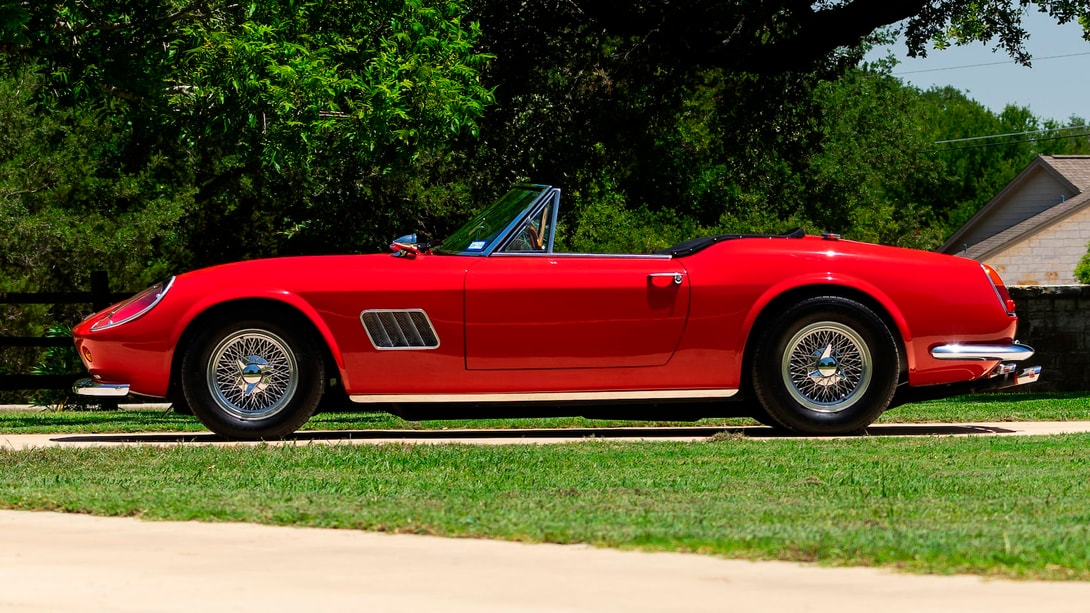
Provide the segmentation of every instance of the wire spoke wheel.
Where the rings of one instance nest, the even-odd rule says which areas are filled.
[[[815,435],[853,434],[861,432],[889,407],[899,380],[900,360],[898,343],[886,322],[866,305],[842,296],[815,296],[790,306],[765,324],[756,344],[752,361],[753,391],[769,421],[790,431]]]
[[[864,341],[853,329],[837,322],[818,322],[805,327],[795,334],[788,342],[782,361],[782,374],[786,388],[795,400],[809,409],[821,412],[838,412],[849,408],[865,393],[872,376],[872,361],[869,349]]]
[[[282,438],[294,432],[314,414],[325,390],[325,372],[322,346],[305,320],[282,312],[270,313],[262,319],[224,316],[201,326],[202,330],[186,346],[180,367],[181,386],[185,401],[202,423],[218,435],[235,440],[268,440]]]
[[[298,386],[299,371],[295,356],[284,340],[267,331],[248,329],[239,331],[223,339],[213,350],[207,366],[207,381],[214,400],[224,410],[238,419],[263,419],[276,414],[289,404]]]

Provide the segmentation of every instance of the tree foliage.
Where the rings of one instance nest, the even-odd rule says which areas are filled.
[[[823,71],[831,64],[850,65],[859,60],[860,45],[872,40],[878,30],[894,25],[903,28],[910,55],[925,55],[929,45],[946,46],[953,44],[992,43],[1027,65],[1030,60],[1023,47],[1027,36],[1021,20],[1028,11],[1046,12],[1059,23],[1077,22],[1090,29],[1090,8],[1085,0],[1002,0],[980,3],[957,0],[822,0],[818,2],[793,0],[571,0],[561,3],[544,0],[501,2],[484,0],[485,6],[506,6],[511,13],[528,16],[518,21],[533,30],[593,33],[629,43],[628,60],[660,70],[687,68],[714,68],[754,74]],[[530,37],[515,44],[529,48],[541,43]],[[490,27],[494,21],[491,16],[483,19]]]
[[[1074,271],[1074,277],[1079,283],[1086,284],[1090,284],[1090,245],[1088,245],[1088,253],[1083,256],[1078,263]]]
[[[162,187],[174,192],[191,192],[193,203],[182,220],[193,239],[183,266],[315,248],[329,239],[310,231],[313,223],[328,219],[324,206],[331,200],[365,200],[370,180],[431,147],[440,147],[458,132],[473,132],[491,94],[478,77],[489,56],[474,47],[479,31],[459,2],[434,0],[306,2],[259,0],[247,3],[177,0],[97,0],[89,2],[7,3],[3,6],[5,64],[15,70],[36,70],[40,82],[35,94],[42,107],[94,117],[117,156],[118,167],[136,172],[168,159],[174,173]]]
[[[62,0],[44,3],[0,0],[0,219],[7,229],[0,236],[0,291],[62,291],[86,288],[90,270],[109,269],[115,289],[136,289],[169,273],[219,262],[275,254],[373,249],[391,230],[374,222],[373,189],[422,154],[438,158],[457,134],[474,132],[492,94],[479,77],[490,56],[477,47],[479,29],[460,0],[256,0],[240,3],[223,0]],[[57,309],[34,306],[17,309],[35,315],[33,324],[8,309],[0,323],[0,334],[38,334],[44,323],[79,319]],[[4,366],[23,373],[22,360],[5,351]],[[395,219],[412,203],[398,199],[386,214]]]
[[[1086,0],[969,3],[951,0],[833,0],[820,2],[547,0],[295,0],[207,0],[64,0],[52,3],[0,1],[0,75],[11,92],[2,178],[5,213],[14,225],[5,245],[28,269],[47,270],[55,285],[77,284],[93,262],[108,260],[127,287],[166,271],[262,255],[377,249],[390,237],[416,229],[438,238],[517,179],[562,185],[568,193],[563,241],[571,249],[649,250],[703,232],[781,231],[792,224],[895,244],[933,247],[1038,153],[1077,150],[1083,143],[1031,141],[972,149],[934,143],[973,136],[1059,126],[1014,107],[996,115],[953,90],[919,92],[877,71],[853,69],[882,26],[900,21],[911,50],[990,39],[1020,59],[1025,11],[1044,10],[1061,22],[1087,19]],[[77,236],[96,236],[92,244],[76,245]]]

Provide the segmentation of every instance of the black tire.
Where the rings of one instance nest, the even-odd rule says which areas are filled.
[[[184,394],[179,393],[175,397],[167,398],[171,402],[169,409],[174,413],[180,415],[192,416],[194,413],[185,398]]]
[[[807,299],[790,308],[764,328],[757,342],[752,371],[754,391],[769,417],[786,429],[802,434],[829,435],[858,433],[868,426],[888,408],[896,388],[900,371],[898,345],[886,323],[865,305],[843,297],[824,296]]]
[[[283,438],[296,430],[313,415],[324,391],[324,361],[312,335],[276,322],[257,320],[243,320],[215,325],[197,336],[187,349],[181,365],[182,388],[188,405],[205,426],[223,437],[236,440],[266,440]]]

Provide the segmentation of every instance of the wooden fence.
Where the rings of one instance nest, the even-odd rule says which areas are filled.
[[[30,293],[10,292],[0,292],[0,304],[90,304],[95,312],[131,295],[131,293],[110,293],[107,273],[103,271],[96,271],[91,274],[91,291]],[[0,391],[51,389],[65,389],[70,387],[74,381],[84,375],[43,375],[21,374],[0,374]],[[9,347],[38,347],[42,348],[72,346],[71,338],[21,337],[0,336],[0,348]]]

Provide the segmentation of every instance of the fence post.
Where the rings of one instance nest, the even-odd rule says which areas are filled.
[[[91,283],[92,307],[95,312],[99,311],[107,307],[112,303],[109,289],[108,276],[106,271],[99,270],[91,272]]]
[[[98,270],[91,272],[91,282],[92,308],[96,312],[106,308],[112,304],[111,296],[109,288],[108,275],[106,271]],[[118,410],[118,403],[117,399],[111,398],[105,398],[101,400],[101,407],[106,410]]]

